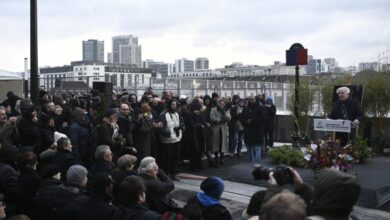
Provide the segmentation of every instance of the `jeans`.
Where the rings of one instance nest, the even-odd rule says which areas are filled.
[[[249,159],[252,163],[256,163],[260,161],[261,153],[261,145],[259,144],[246,144],[246,146],[248,154]]]
[[[238,130],[233,134],[229,134],[229,152],[234,154],[237,148],[237,152],[235,153],[240,154],[241,152],[241,151],[243,143],[243,131],[238,131]]]

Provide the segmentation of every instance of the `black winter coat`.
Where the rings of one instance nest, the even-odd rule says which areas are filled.
[[[37,146],[40,142],[41,136],[41,132],[38,123],[34,123],[31,119],[23,118],[17,123],[17,127],[19,132],[19,144],[22,146]]]
[[[360,122],[363,119],[364,115],[359,104],[356,100],[351,99],[347,99],[349,100],[343,101],[337,100],[333,105],[331,112],[329,116],[330,119],[343,119],[353,121],[357,118]]]
[[[41,145],[36,148],[36,151],[38,154],[42,152],[43,151],[47,150],[54,142],[54,132],[55,132],[54,128],[50,128],[50,127],[45,126],[41,128],[41,135],[42,133],[41,141]]]
[[[276,113],[276,106],[273,104],[268,107],[265,107],[265,116],[266,120],[265,125],[265,130],[269,132],[273,132],[274,128],[275,119]]]
[[[106,194],[96,192],[92,192],[91,196],[81,196],[73,200],[69,203],[64,208],[59,211],[61,220],[85,220],[89,219],[94,220],[104,220],[113,219],[114,214],[117,210],[117,206],[115,205],[112,197]]]
[[[170,178],[166,175],[164,171],[160,169],[156,178],[151,177],[147,175],[141,175],[141,176],[144,180],[145,185],[147,190],[146,193],[146,201],[151,210],[155,211],[159,213],[162,213],[166,211],[165,208],[167,204],[170,204],[171,200],[169,193],[174,190],[174,184]]]
[[[74,165],[80,164],[71,151],[66,150],[62,149],[59,149],[57,153],[54,156],[51,163],[59,165],[61,168],[61,179],[64,181],[66,177],[66,173],[69,168],[70,167]]]
[[[92,165],[89,173],[92,177],[95,174],[102,172],[111,173],[115,168],[115,164],[111,162],[104,161],[100,161]]]
[[[134,147],[133,133],[134,125],[133,121],[131,116],[125,117],[124,115],[120,115],[118,118],[118,122],[117,123],[119,127],[119,132],[126,141],[126,142],[125,146],[130,147]]]
[[[242,112],[240,119],[242,124],[244,127],[244,138],[245,144],[253,145],[256,144],[262,144],[264,135],[265,113],[265,109],[261,106],[256,105],[252,107],[245,107]]]
[[[155,212],[154,212],[150,210],[143,204],[137,204],[131,207],[121,207],[115,212],[113,220],[157,220],[161,219],[161,216]]]

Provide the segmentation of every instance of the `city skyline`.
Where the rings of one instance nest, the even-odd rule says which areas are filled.
[[[386,50],[390,44],[389,12],[390,2],[385,0],[335,1],[299,1],[300,5],[293,1],[239,1],[226,0],[189,2],[185,4],[172,0],[160,2],[156,1],[81,1],[70,0],[65,2],[57,0],[47,1],[40,0],[38,4],[38,30],[39,66],[61,66],[75,60],[82,60],[82,49],[79,42],[88,39],[96,39],[107,42],[103,51],[112,52],[110,43],[113,36],[122,35],[134,35],[138,37],[142,50],[143,60],[150,59],[171,63],[182,57],[193,59],[206,56],[211,62],[210,68],[219,68],[234,62],[241,62],[245,64],[268,65],[277,60],[285,62],[285,51],[292,43],[300,42],[308,49],[310,54],[317,58],[335,57],[341,66],[357,65],[361,62],[377,61],[379,53]],[[29,1],[14,0],[0,2],[0,27],[5,30],[0,37],[0,69],[18,72],[23,71],[24,57],[29,57]]]

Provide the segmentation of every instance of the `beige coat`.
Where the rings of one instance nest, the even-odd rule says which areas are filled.
[[[228,121],[230,121],[231,117],[230,112],[226,110],[225,116],[222,116],[222,113],[217,109],[219,108],[215,107],[211,109],[210,116],[212,126],[211,129],[211,144],[213,152],[217,152],[221,150],[222,153],[223,152],[228,152]],[[221,145],[221,149],[220,148]]]

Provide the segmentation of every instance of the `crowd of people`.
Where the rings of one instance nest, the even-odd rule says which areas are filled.
[[[271,97],[260,95],[244,98],[238,96],[228,97],[220,97],[216,94],[194,97],[191,101],[184,95],[177,97],[169,92],[163,92],[161,96],[156,95],[150,87],[141,98],[124,91],[110,103],[96,91],[91,91],[91,95],[79,97],[65,94],[51,97],[43,89],[39,95],[39,104],[34,105],[29,99],[21,99],[11,91],[7,93],[7,99],[2,102],[0,109],[0,219],[116,219],[233,219],[228,209],[222,205],[219,200],[224,190],[224,181],[217,177],[209,177],[202,182],[199,193],[189,199],[183,208],[170,196],[175,186],[173,181],[181,181],[177,176],[178,166],[184,160],[189,160],[189,169],[193,171],[204,168],[203,157],[207,158],[207,164],[211,167],[223,166],[226,155],[242,157],[243,141],[247,150],[248,160],[254,163],[258,163],[266,146],[273,147],[273,127],[276,108]],[[272,186],[261,201],[264,205],[258,204],[255,214],[269,213],[259,219],[304,219],[302,218],[277,218],[273,216],[275,204],[296,205],[292,210],[302,210],[297,216],[306,216],[306,206],[311,208],[312,201],[299,194],[289,194],[281,190],[282,195],[272,197],[267,194],[276,194]],[[323,191],[316,193],[317,186],[314,190],[306,189],[311,195],[321,197]],[[299,175],[291,170],[300,186]],[[323,204],[314,204],[323,209]]]

